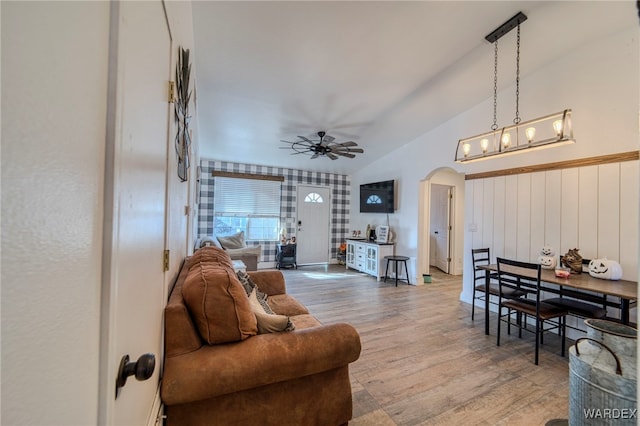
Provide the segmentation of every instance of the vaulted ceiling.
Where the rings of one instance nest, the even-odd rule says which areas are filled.
[[[483,38],[520,10],[529,17],[522,25],[521,67],[523,76],[558,58],[569,50],[616,31],[622,24],[638,18],[634,2],[588,1],[547,2],[535,1],[280,1],[194,1],[193,8],[195,35],[196,101],[198,106],[200,153],[203,158],[351,174],[491,96],[493,89],[493,46]],[[314,138],[322,130],[335,137],[337,142],[353,140],[366,151],[355,158],[328,159],[294,154],[282,140],[295,141],[300,136]],[[513,31],[499,41],[499,88],[513,85],[515,77],[515,35]],[[442,148],[454,151],[455,141],[446,141]],[[493,118],[487,116],[487,128],[477,132],[487,131]]]

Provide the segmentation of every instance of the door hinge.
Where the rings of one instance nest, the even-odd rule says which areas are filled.
[[[451,258],[449,257],[447,257],[447,262],[451,262]]]
[[[189,215],[191,211],[191,207],[189,205],[185,205],[185,216],[189,216]]]
[[[452,230],[452,226],[450,225],[448,228],[449,232],[450,231]]]
[[[176,94],[176,89],[175,82],[173,81],[169,81],[168,92],[168,103],[174,103]]]
[[[163,257],[163,270],[164,272],[169,271],[170,252],[170,250],[164,250]]]

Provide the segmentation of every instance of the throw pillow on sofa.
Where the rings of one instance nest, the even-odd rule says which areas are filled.
[[[251,307],[256,317],[258,330],[258,334],[262,334],[286,331],[291,331],[296,329],[288,316],[276,314],[269,308],[265,309],[262,303],[258,300],[257,293],[258,289],[254,288],[251,292],[248,298]]]
[[[258,334],[285,331],[293,331],[295,327],[288,316],[276,314],[268,304],[267,297],[251,279],[249,275],[243,271],[238,271],[237,274],[239,281],[245,290],[249,299],[252,309],[256,316],[258,330]]]
[[[245,290],[249,298],[254,290],[255,294],[258,301],[262,306],[263,310],[268,314],[276,314],[271,308],[268,303],[267,294],[261,291],[257,284],[252,281],[250,277],[246,272],[242,271],[238,271],[237,276],[241,284]]]
[[[237,276],[247,295],[248,296],[250,295],[252,290],[256,287],[255,283],[251,280],[249,276],[245,271],[240,270],[237,272]]]
[[[237,233],[229,236],[216,236],[221,246],[225,249],[238,249],[246,247],[244,235],[244,230]]]

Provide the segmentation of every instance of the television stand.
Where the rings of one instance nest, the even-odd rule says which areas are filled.
[[[385,276],[384,263],[384,256],[394,256],[395,246],[393,243],[380,243],[358,239],[347,239],[346,262],[346,269],[354,269],[376,277],[377,281]]]

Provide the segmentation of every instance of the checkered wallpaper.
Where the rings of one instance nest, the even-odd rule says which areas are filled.
[[[283,176],[281,199],[281,224],[286,228],[289,235],[295,235],[297,199],[297,184],[331,187],[332,199],[330,225],[331,229],[330,246],[331,259],[336,258],[339,246],[349,235],[349,228],[350,177],[346,175],[334,174],[247,164],[235,163],[213,160],[202,160],[201,164],[199,209],[198,216],[198,237],[209,236],[213,235],[214,217],[213,219],[214,181],[211,172],[216,171]],[[276,241],[265,241],[263,242],[247,242],[247,244],[262,245],[262,262],[276,262]]]

